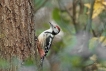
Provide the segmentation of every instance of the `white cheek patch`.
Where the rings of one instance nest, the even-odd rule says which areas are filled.
[[[58,33],[58,29],[56,27],[54,30],[55,33]]]

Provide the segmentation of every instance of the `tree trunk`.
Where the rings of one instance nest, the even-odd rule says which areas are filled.
[[[3,59],[4,59],[10,63],[10,68],[7,69],[9,70],[5,70],[1,69],[0,71],[16,71],[16,68],[18,68],[11,63],[13,63],[13,59],[14,57],[19,59],[23,61],[28,58],[30,57],[31,58],[35,58],[36,54],[36,49],[35,45],[36,41],[34,39],[35,32],[34,27],[35,26],[34,23],[33,16],[33,12],[31,0],[0,0],[0,58]]]

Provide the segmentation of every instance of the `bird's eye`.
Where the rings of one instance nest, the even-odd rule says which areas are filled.
[[[54,28],[56,28],[55,26]]]

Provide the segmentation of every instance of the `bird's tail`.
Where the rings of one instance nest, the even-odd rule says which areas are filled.
[[[43,56],[40,61],[40,66],[43,67],[44,56]]]
[[[43,56],[40,61],[39,68],[38,66],[38,71],[43,71],[43,66],[44,56]]]

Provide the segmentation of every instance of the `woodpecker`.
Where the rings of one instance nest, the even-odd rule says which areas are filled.
[[[60,30],[59,26],[53,24],[49,22],[50,26],[50,29],[43,31],[38,37],[39,46],[37,47],[38,49],[39,54],[41,58],[41,64],[40,64],[42,67],[43,61],[49,50],[52,44],[53,39],[55,36],[56,35],[60,32]]]

